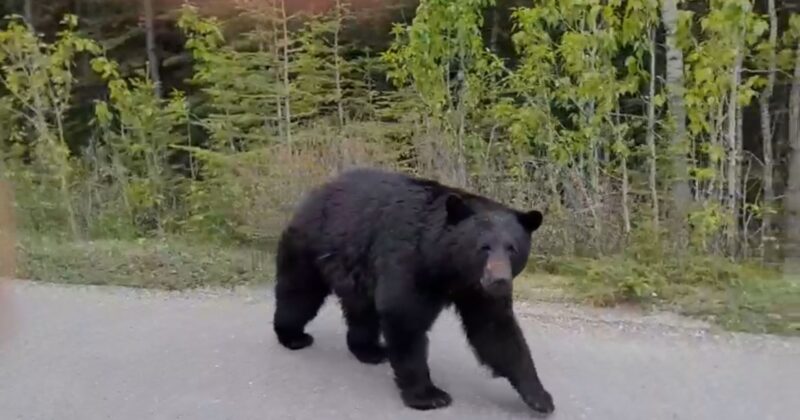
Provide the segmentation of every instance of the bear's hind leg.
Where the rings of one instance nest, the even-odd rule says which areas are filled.
[[[367,364],[379,364],[385,362],[387,358],[386,348],[380,344],[380,326],[379,317],[372,300],[365,296],[346,296],[341,298],[341,304],[347,327],[347,345],[352,354],[361,362]]]
[[[295,246],[290,238],[283,237],[281,241],[276,259],[277,267],[277,277],[275,291],[276,304],[273,321],[273,328],[280,343],[285,347],[292,350],[297,350],[310,346],[313,342],[313,337],[305,332],[305,327],[317,314],[330,290],[322,279],[311,258],[304,258],[304,253]]]

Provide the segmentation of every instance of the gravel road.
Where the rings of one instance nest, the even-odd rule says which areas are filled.
[[[505,381],[491,378],[476,362],[451,311],[443,313],[431,333],[430,363],[434,382],[453,395],[454,405],[440,411],[418,412],[403,407],[392,383],[388,364],[369,366],[358,363],[346,349],[343,325],[338,307],[330,299],[309,329],[316,339],[314,346],[294,353],[278,346],[271,332],[272,299],[267,289],[249,288],[226,291],[165,292],[104,287],[58,285],[18,281],[11,284],[13,329],[0,344],[0,416],[3,420],[184,419],[196,420],[299,419],[480,419],[531,418],[527,409]],[[543,381],[554,397],[557,409],[550,419],[759,419],[796,419],[800,409],[800,339],[724,333],[671,315],[642,316],[622,311],[596,310],[545,303],[519,305],[518,313]]]

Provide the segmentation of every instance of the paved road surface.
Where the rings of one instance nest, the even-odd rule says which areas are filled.
[[[174,293],[17,282],[13,284],[15,327],[11,339],[0,344],[0,416],[3,420],[184,419],[194,420],[303,419],[481,419],[530,418],[529,412],[507,384],[478,367],[451,312],[446,312],[434,327],[431,339],[431,367],[434,381],[452,394],[455,404],[441,411],[419,412],[403,408],[392,383],[388,365],[362,366],[347,352],[338,308],[330,300],[309,330],[317,338],[314,347],[291,353],[278,346],[271,333],[271,301],[267,291],[248,289],[229,292]],[[800,409],[800,340],[757,336],[720,334],[670,316],[634,317],[619,312],[595,311],[550,304],[520,307],[520,317],[544,382],[555,398],[557,409],[551,419],[727,419],[796,419]]]

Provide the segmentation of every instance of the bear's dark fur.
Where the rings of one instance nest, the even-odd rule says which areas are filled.
[[[442,309],[452,303],[460,316],[468,339],[479,361],[490,368],[496,376],[507,378],[525,402],[536,412],[548,414],[554,410],[552,398],[540,382],[525,339],[512,312],[512,281],[527,264],[532,234],[543,221],[539,211],[518,211],[484,197],[446,186],[433,181],[375,169],[356,169],[345,173],[313,190],[299,207],[280,238],[277,253],[276,307],[274,317],[274,330],[280,342],[289,349],[300,349],[312,345],[313,339],[304,328],[316,315],[326,297],[332,292],[339,298],[347,326],[347,345],[355,357],[363,363],[377,364],[389,359],[404,404],[417,409],[431,409],[450,405],[451,397],[432,383],[427,362],[427,333]],[[384,348],[379,339],[381,333],[386,343]]]

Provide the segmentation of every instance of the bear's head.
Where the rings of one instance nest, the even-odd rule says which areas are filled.
[[[474,285],[479,285],[482,290],[491,295],[498,296],[510,295],[512,289],[512,281],[526,266],[530,250],[532,233],[539,228],[543,220],[543,214],[538,210],[522,211],[516,210],[487,201],[463,197],[457,194],[449,194],[444,201],[449,235],[449,245],[453,248],[450,257],[458,261],[449,261],[455,264],[460,279]]]

